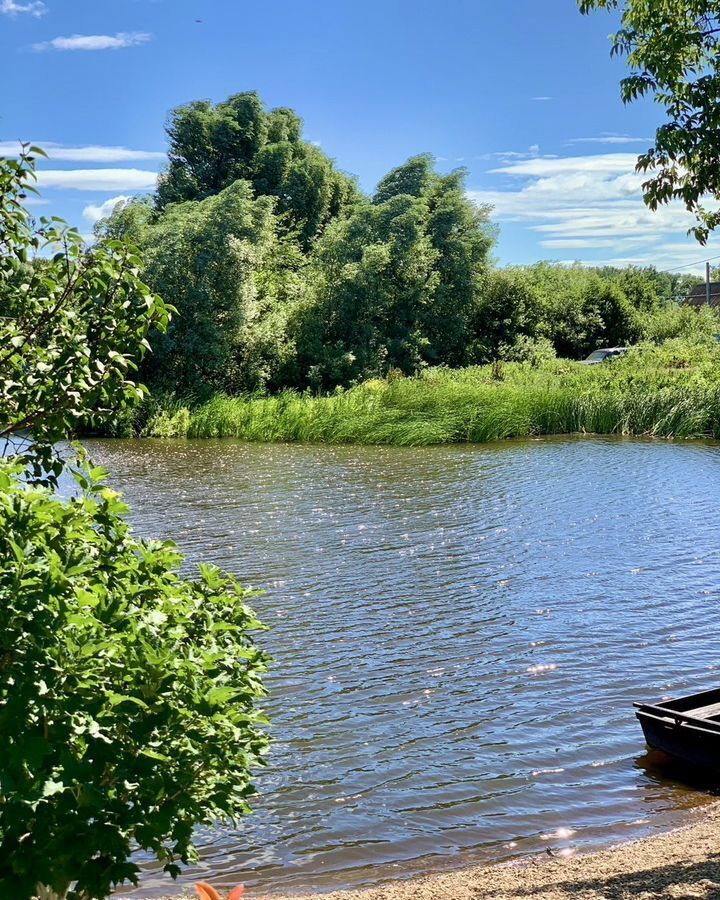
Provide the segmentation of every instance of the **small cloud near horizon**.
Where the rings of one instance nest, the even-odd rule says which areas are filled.
[[[653,139],[646,137],[636,137],[619,134],[606,134],[596,137],[583,137],[570,139],[567,143],[569,145],[586,143],[593,144],[622,145],[637,143],[651,143]]]
[[[57,189],[87,191],[130,192],[151,190],[155,188],[158,176],[157,172],[130,168],[108,168],[106,169],[79,169],[57,170],[40,169],[37,174],[39,188],[44,189]]]
[[[115,50],[142,45],[152,40],[152,35],[145,32],[120,32],[113,35],[83,35],[77,34],[65,37],[60,36],[51,40],[33,44],[32,48],[35,52],[58,51],[90,51]]]
[[[48,9],[45,3],[40,0],[29,0],[29,2],[19,3],[14,0],[3,0],[0,4],[0,13],[13,17],[22,14],[28,14],[36,18],[40,18],[47,13]]]
[[[124,206],[132,200],[131,196],[124,195],[120,195],[107,200],[101,204],[89,204],[83,210],[83,217],[93,225],[102,219],[109,218],[118,206]]]

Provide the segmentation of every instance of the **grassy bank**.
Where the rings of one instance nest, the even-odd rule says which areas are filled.
[[[143,433],[151,436],[232,437],[253,441],[422,445],[457,442],[482,442],[513,437],[573,433],[645,435],[683,438],[720,437],[720,347],[716,344],[691,344],[671,341],[660,347],[648,347],[613,362],[592,366],[557,360],[535,367],[523,362],[454,370],[431,369],[416,377],[369,381],[348,391],[317,397],[289,392],[267,398],[217,397],[197,407],[169,402],[151,417]]]

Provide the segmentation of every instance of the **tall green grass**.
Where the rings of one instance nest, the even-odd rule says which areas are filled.
[[[452,370],[431,369],[416,377],[370,381],[346,391],[319,397],[289,392],[265,398],[217,397],[196,408],[171,403],[152,419],[144,433],[156,436],[184,436],[194,438],[238,437],[247,441],[388,444],[415,446],[456,442],[479,442],[538,435],[581,433],[644,435],[681,438],[720,437],[720,350],[716,344],[690,344],[670,341],[661,348],[649,347],[612,362],[590,367],[567,361],[554,361],[538,367],[517,363]]]

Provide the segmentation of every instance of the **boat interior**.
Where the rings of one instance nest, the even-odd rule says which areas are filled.
[[[657,715],[670,713],[672,718],[700,720],[706,724],[720,727],[720,688],[676,699],[659,701],[653,704],[639,703],[634,704],[640,709]]]

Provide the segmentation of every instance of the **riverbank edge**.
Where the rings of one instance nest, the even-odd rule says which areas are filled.
[[[430,368],[415,376],[376,378],[333,393],[315,394],[287,390],[266,395],[216,395],[197,402],[170,393],[150,397],[125,420],[114,423],[106,436],[135,436],[165,438],[231,438],[264,443],[290,443],[417,446],[463,443],[485,443],[504,439],[573,434],[623,435],[674,438],[720,438],[720,343],[700,347],[670,342],[607,364],[593,366],[557,359],[535,366],[525,363],[507,363],[456,369]]]
[[[536,854],[500,864],[486,864],[421,876],[409,880],[384,883],[376,887],[320,893],[298,893],[286,895],[247,892],[257,900],[526,900],[531,897],[535,900],[626,900],[649,900],[653,898],[714,898],[720,896],[720,802],[716,802],[693,813],[689,822],[670,831],[618,844],[605,849],[563,858]],[[180,900],[191,895],[186,892],[158,900]]]

